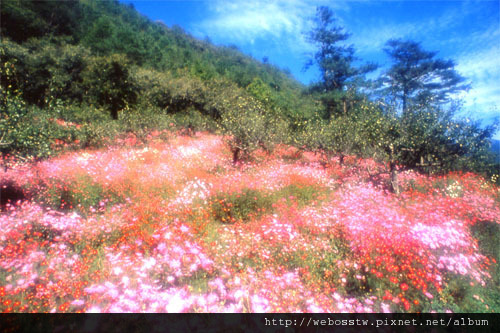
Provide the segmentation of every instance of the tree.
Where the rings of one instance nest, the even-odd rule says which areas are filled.
[[[50,34],[54,36],[69,35],[74,35],[78,32],[79,25],[74,23],[82,20],[81,6],[78,0],[61,1],[41,0],[34,1],[22,0],[16,1],[2,1],[0,4],[0,24],[2,37],[8,37],[17,42],[23,42],[33,37],[38,38]]]
[[[469,87],[464,78],[457,73],[454,68],[454,62],[450,60],[434,59],[437,53],[423,50],[419,43],[409,40],[394,39],[388,41],[384,50],[390,57],[394,63],[392,67],[387,71],[382,79],[386,86],[385,90],[396,102],[400,102],[403,113],[407,112],[411,104],[440,104],[448,102],[451,94],[458,92],[467,90]]]
[[[275,144],[283,142],[288,134],[287,122],[278,114],[271,112],[258,100],[233,84],[222,81],[215,88],[216,95],[212,103],[213,107],[221,111],[220,122],[221,129],[228,134],[227,140],[233,156],[233,163],[235,164],[243,159],[249,158],[251,153],[257,149],[261,148],[268,153],[272,152]]]
[[[365,99],[360,102],[352,111],[345,115],[337,116],[326,120],[317,117],[317,118],[306,121],[297,138],[297,143],[299,147],[321,154],[325,163],[328,164],[332,157],[337,157],[340,165],[343,165],[346,156],[353,155],[360,157],[373,157],[380,154],[381,144],[386,138],[388,123],[386,118],[379,107],[373,103]]]
[[[267,109],[271,111],[275,111],[278,107],[274,96],[271,87],[263,82],[261,78],[255,77],[250,84],[246,87],[246,91],[260,102]]]
[[[392,119],[391,131],[387,132],[387,140],[383,143],[390,168],[392,190],[398,194],[398,170],[413,169],[429,173],[441,173],[456,169],[484,172],[490,163],[489,142],[497,124],[483,129],[479,124],[466,119],[460,119],[455,116],[459,110],[459,104],[452,94],[467,90],[469,86],[465,79],[455,71],[453,60],[435,59],[437,52],[424,51],[419,43],[409,40],[388,40],[385,50],[392,60],[394,65],[382,76],[383,90],[386,100],[385,107],[388,119]]]
[[[87,100],[91,103],[108,108],[113,119],[118,119],[118,112],[131,104],[135,103],[137,98],[135,87],[132,81],[132,77],[129,73],[129,60],[123,55],[114,54],[108,57],[96,57],[92,59],[87,70],[82,75],[84,80],[83,84],[86,88]]]
[[[445,108],[427,103],[409,105],[406,112],[402,115],[395,107],[385,106],[385,115],[386,129],[380,138],[379,145],[384,150],[383,159],[389,164],[390,182],[391,189],[394,193],[399,194],[398,174],[402,170],[416,170],[430,174],[441,174],[451,171],[470,171],[491,174],[495,167],[494,157],[490,149],[491,138],[498,127],[498,120],[485,128],[481,126],[479,122],[468,119],[457,118],[456,114],[460,110],[458,104]]]
[[[91,49],[95,53],[99,55],[103,55],[108,54],[114,51],[116,46],[119,42],[116,38],[116,32],[115,34],[116,27],[112,20],[105,16],[103,16],[96,20],[91,29],[87,33],[83,39],[83,44]]]
[[[351,36],[341,27],[336,25],[336,21],[333,13],[328,7],[322,6],[317,8],[315,23],[314,27],[308,35],[308,40],[320,47],[314,56],[314,60],[310,60],[305,67],[306,69],[315,64],[317,64],[321,73],[321,82],[314,87],[314,90],[323,93],[322,99],[327,110],[327,117],[329,118],[337,105],[342,104],[344,113],[347,113],[347,105],[345,93],[348,88],[352,88],[352,83],[357,79],[376,68],[375,64],[369,64],[359,67],[354,67],[353,62],[358,59],[354,55],[354,49],[352,45],[340,45]]]
[[[323,163],[328,164],[333,156],[338,156],[340,165],[343,165],[345,156],[358,153],[361,141],[359,134],[361,129],[355,121],[354,117],[348,116],[342,116],[326,120],[322,119],[313,119],[308,122],[303,130],[299,139],[301,144],[308,150],[321,154],[323,157]]]
[[[421,106],[402,119],[402,127],[404,135],[401,148],[400,159],[407,168],[412,168],[429,173],[434,172],[445,172],[451,170],[456,170],[484,172],[484,164],[490,157],[490,140],[497,127],[496,123],[484,128],[478,122],[467,119],[458,119],[454,116],[459,109],[456,107],[441,109],[431,106],[425,107]]]

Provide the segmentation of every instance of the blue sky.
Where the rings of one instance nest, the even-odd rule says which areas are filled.
[[[235,0],[188,1],[121,0],[124,3],[132,3],[139,12],[155,21],[160,20],[168,26],[178,25],[194,36],[202,39],[208,37],[216,45],[235,45],[243,52],[260,60],[264,57],[280,68],[288,68],[296,79],[306,84],[319,79],[319,73],[315,67],[303,72],[304,63],[315,53],[315,46],[308,43],[305,33],[310,30],[317,6],[326,5],[334,11],[338,24],[352,35],[347,42],[355,47],[357,56],[362,62],[373,61],[381,66],[377,74],[391,65],[382,49],[389,38],[407,38],[421,42],[424,49],[438,52],[437,57],[455,61],[457,71],[471,82],[472,89],[462,96],[466,112],[472,117],[487,121],[500,114],[500,0],[454,1],[380,1],[360,0],[356,1],[286,0],[265,1]],[[500,139],[500,132],[494,137]]]

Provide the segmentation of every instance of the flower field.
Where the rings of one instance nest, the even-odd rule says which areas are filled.
[[[2,312],[450,312],[500,312],[499,270],[500,188],[475,175],[456,173],[440,176],[426,176],[411,172],[401,173],[401,194],[397,196],[387,191],[385,185],[389,180],[384,167],[371,160],[346,158],[343,166],[334,161],[325,167],[316,155],[281,146],[270,156],[257,151],[253,161],[235,165],[223,137],[204,133],[192,136],[152,133],[147,143],[139,143],[131,136],[107,149],[72,152],[35,164],[14,166],[0,172],[4,206],[0,215],[0,308]],[[14,193],[15,202],[5,200]]]

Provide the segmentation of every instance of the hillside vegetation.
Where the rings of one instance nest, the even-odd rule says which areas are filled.
[[[278,68],[240,53],[235,47],[216,46],[188,35],[180,28],[154,23],[127,6],[111,1],[16,1],[1,1],[0,83],[0,291],[2,312],[445,312],[499,312],[500,207],[499,164],[491,152],[490,139],[497,125],[484,128],[471,119],[458,119],[459,103],[451,98],[453,92],[465,90],[469,84],[453,70],[453,62],[437,59],[414,41],[392,40],[385,45],[394,65],[374,82],[364,78],[376,65],[354,66],[354,48],[335,46],[348,38],[326,7],[317,8],[316,27],[308,36],[319,48],[311,62],[319,67],[322,79],[307,88]],[[413,58],[412,71],[403,64]],[[440,83],[427,81],[442,75]]]

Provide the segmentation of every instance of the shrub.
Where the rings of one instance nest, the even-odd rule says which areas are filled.
[[[249,157],[251,152],[261,147],[268,152],[271,152],[276,144],[282,142],[288,134],[287,125],[284,120],[267,112],[259,102],[250,97],[239,96],[235,104],[234,108],[226,112],[222,115],[221,124],[223,130],[230,135],[228,142],[233,155],[233,163],[237,163],[240,159]]]
[[[4,157],[8,155],[17,157],[26,160],[40,159],[48,157],[52,155],[67,144],[74,142],[78,137],[78,130],[72,126],[62,126],[57,123],[58,111],[54,108],[50,108],[42,110],[35,106],[29,106],[18,96],[14,96],[8,92],[3,92],[4,96],[7,96],[2,103],[4,108],[0,116],[0,152]]]
[[[101,185],[92,180],[91,176],[85,175],[79,175],[68,179],[56,179],[46,180],[38,189],[26,189],[30,192],[32,192],[35,200],[55,209],[68,210],[76,210],[82,213],[87,213],[92,209],[99,209],[106,203],[115,203],[122,202],[123,197],[116,193],[106,189]]]
[[[34,39],[21,45],[10,42],[8,39],[0,41],[0,62],[4,68],[1,83],[4,89],[10,89],[17,90],[28,103],[46,107],[56,100],[63,100],[67,102],[79,102],[83,100],[84,92],[82,81],[82,75],[88,67],[89,51],[83,47],[68,44],[67,40],[60,38],[50,39]]]
[[[135,104],[137,97],[136,87],[130,74],[130,65],[129,61],[124,55],[114,54],[112,56],[106,57],[95,57],[91,59],[88,67],[82,75],[83,79],[83,85],[86,90],[86,101],[94,105],[108,109],[110,111],[112,119],[118,119],[118,112],[129,107],[129,105]]]
[[[192,134],[197,131],[208,131],[212,132],[217,130],[217,123],[213,118],[203,114],[198,110],[193,107],[189,107],[189,108],[181,112],[174,114],[171,118],[175,125],[179,128],[186,129],[188,134]]]
[[[297,202],[298,207],[304,207],[312,202],[317,200],[325,193],[325,189],[315,185],[291,184],[281,189],[273,194],[276,199],[281,198],[287,199],[289,201],[292,199]]]
[[[271,197],[260,192],[261,191],[250,189],[245,189],[239,192],[229,194],[225,193],[220,193],[214,196],[210,201],[211,212],[215,220],[224,223],[246,222],[252,218],[260,216],[272,208],[273,201]]]
[[[88,148],[95,148],[104,147],[109,145],[113,143],[120,132],[120,127],[118,123],[111,122],[106,120],[107,121],[96,121],[89,123],[83,124],[80,131],[81,135],[80,143],[81,147]]]

